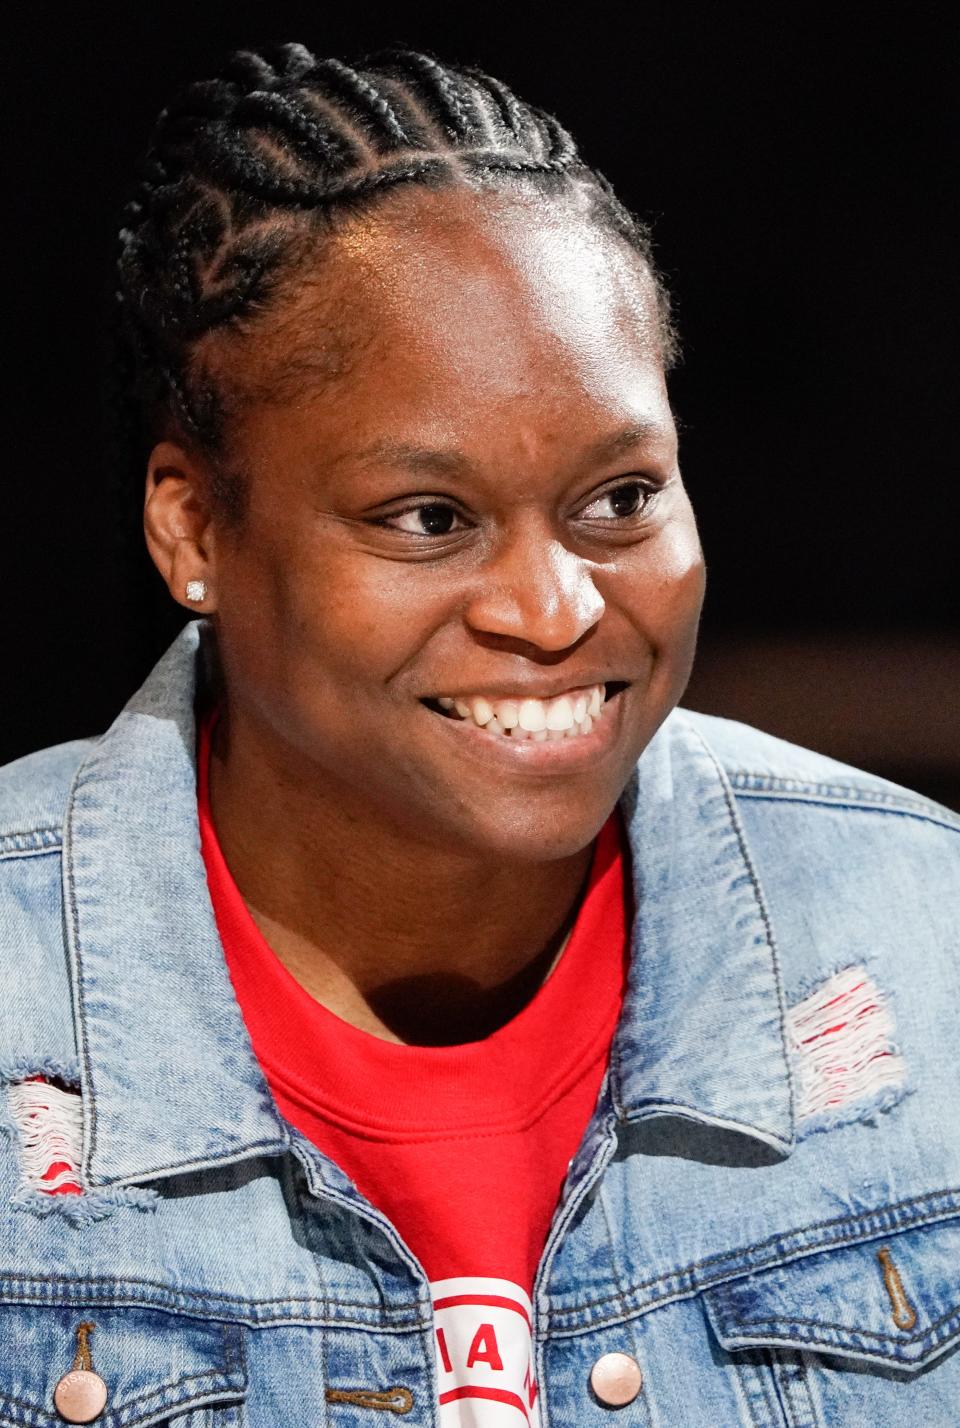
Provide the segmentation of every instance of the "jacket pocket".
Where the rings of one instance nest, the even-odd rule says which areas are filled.
[[[0,1424],[5,1428],[63,1428],[65,1419],[54,1398],[63,1376],[76,1371],[95,1374],[105,1389],[105,1404],[92,1421],[100,1428],[142,1428],[170,1422],[180,1428],[202,1424],[214,1428],[239,1423],[238,1408],[247,1393],[243,1330],[240,1326],[132,1306],[53,1307],[3,1303],[0,1309]],[[89,1390],[90,1379],[80,1386]]]
[[[757,1346],[782,1346],[799,1350],[813,1349],[855,1360],[915,1373],[951,1347],[960,1335],[960,1223],[954,1221],[898,1232],[887,1239],[836,1248],[724,1284],[704,1294],[713,1329],[724,1348],[736,1350]]]
[[[894,1401],[901,1411],[921,1410],[914,1420],[929,1428],[960,1423],[960,1354],[941,1366],[936,1363],[960,1342],[960,1220],[897,1231],[885,1239],[839,1246],[723,1284],[703,1294],[708,1318],[719,1343],[753,1375],[767,1361],[777,1380],[778,1395],[787,1424],[850,1424],[890,1422]],[[933,1416],[925,1416],[927,1393],[932,1394]]]

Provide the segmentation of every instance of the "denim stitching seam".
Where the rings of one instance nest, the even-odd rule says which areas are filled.
[[[710,1256],[686,1267],[638,1284],[629,1289],[571,1308],[553,1311],[548,1318],[549,1327],[558,1331],[564,1323],[610,1306],[635,1300],[646,1291],[663,1286],[666,1292],[631,1311],[637,1313],[646,1312],[681,1297],[688,1297],[709,1290],[716,1294],[718,1285],[807,1257],[829,1248],[869,1241],[893,1230],[916,1227],[953,1216],[960,1207],[960,1189],[951,1189],[913,1198],[863,1215],[818,1222],[732,1251]],[[850,1226],[853,1233],[824,1238],[812,1245],[804,1245],[791,1252],[777,1251],[789,1238]],[[736,1259],[743,1265],[698,1280],[698,1271]],[[616,1320],[616,1314],[608,1314],[567,1332],[582,1332]],[[741,1262],[758,1252],[774,1247],[774,1254],[758,1263],[746,1265]],[[902,1213],[931,1201],[935,1202],[925,1215],[922,1211],[910,1217]],[[935,1203],[943,1198],[945,1202],[941,1207]]]
[[[778,799],[785,801],[804,802],[855,809],[862,811],[892,813],[915,818],[960,832],[960,820],[948,810],[928,801],[850,785],[837,785],[740,772],[729,774],[731,786],[743,797]]]

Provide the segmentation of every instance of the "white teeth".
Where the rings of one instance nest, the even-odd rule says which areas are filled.
[[[566,696],[562,696],[550,703],[546,715],[546,728],[551,731],[563,731],[570,727],[574,720],[573,706],[570,699]]]
[[[488,724],[494,717],[494,711],[492,706],[484,697],[476,697],[472,703],[472,714],[475,722],[482,727]]]
[[[520,704],[519,713],[519,726],[532,733],[546,730],[546,719],[544,707],[541,701],[533,699],[526,699]]]
[[[540,742],[588,734],[601,714],[605,700],[605,686],[600,685],[547,700],[531,698],[522,699],[494,699],[480,695],[472,695],[465,698],[438,697],[436,702],[445,710],[455,712],[463,721],[470,721],[490,734],[518,739],[533,739]]]
[[[518,702],[511,700],[498,701],[497,716],[504,728],[509,729],[516,728],[519,724],[519,706]]]

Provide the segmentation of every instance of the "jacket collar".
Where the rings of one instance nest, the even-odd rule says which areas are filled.
[[[78,770],[70,793],[64,839],[64,896],[84,1105],[84,1178],[91,1186],[138,1181],[283,1151],[291,1141],[256,1060],[231,986],[208,895],[197,824],[194,703],[211,633],[204,620],[189,624]],[[790,1084],[775,947],[762,895],[725,776],[691,722],[678,712],[670,716],[643,755],[622,800],[631,846],[636,908],[630,987],[614,1050],[611,1087],[618,1117],[629,1122],[667,1113],[742,1132],[786,1154],[793,1141]]]
[[[189,624],[78,770],[70,793],[64,837],[64,889],[84,1111],[83,1178],[90,1186],[146,1179],[279,1151],[288,1138],[251,1047],[223,957],[207,889],[197,821],[194,701],[202,659],[203,621]]]
[[[629,988],[611,1063],[611,1093],[620,1120],[630,1122],[665,1114],[748,1135],[783,1155],[794,1143],[793,1097],[778,956],[770,917],[728,778],[692,720],[676,710],[646,749],[621,800],[630,842],[635,908]]]

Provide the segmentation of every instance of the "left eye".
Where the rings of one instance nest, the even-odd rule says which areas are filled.
[[[589,519],[616,520],[627,519],[642,512],[651,499],[652,493],[638,481],[630,481],[617,486],[607,491],[582,510],[580,515]]]
[[[461,519],[457,511],[451,506],[439,503],[425,503],[382,518],[382,523],[392,528],[416,535],[441,536],[452,533],[458,528],[456,524]]]

